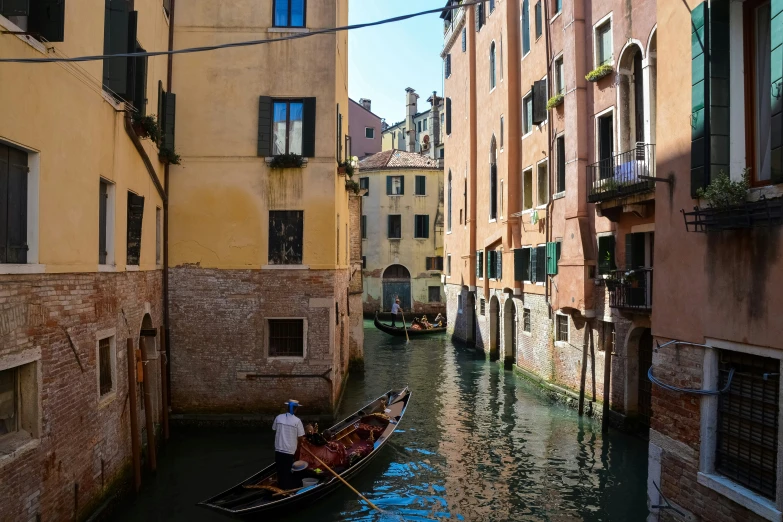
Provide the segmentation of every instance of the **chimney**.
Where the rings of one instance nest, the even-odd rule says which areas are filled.
[[[415,90],[409,87],[410,88],[406,88],[406,101],[407,109],[406,126],[408,135],[407,138],[407,146],[406,150],[409,152],[416,152],[416,130],[414,120],[414,116],[418,113],[417,102],[419,97],[416,93]]]
[[[370,99],[360,98],[359,102],[367,111],[371,111],[371,101]]]
[[[429,127],[431,130],[430,134],[431,148],[431,157],[436,160],[436,148],[440,143],[441,132],[440,125],[440,110],[442,98],[438,98],[436,91],[433,91],[432,95],[428,100],[431,105],[431,119]]]

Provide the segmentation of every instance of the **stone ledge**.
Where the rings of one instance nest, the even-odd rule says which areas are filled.
[[[277,414],[172,414],[170,417],[171,426],[225,427],[232,426],[271,427]],[[335,422],[336,417],[332,414],[321,414],[319,415],[298,415],[304,424],[308,422],[329,423]]]

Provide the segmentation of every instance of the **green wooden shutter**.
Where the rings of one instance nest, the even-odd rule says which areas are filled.
[[[404,193],[404,184],[405,176],[403,175],[398,177],[400,177],[400,195],[403,195]]]
[[[176,94],[167,91],[164,95],[164,115],[162,125],[162,147],[173,151],[175,144],[176,109]]]
[[[302,146],[302,156],[310,158],[315,157],[316,127],[316,97],[304,98],[303,105],[303,123]],[[270,126],[270,134],[271,132],[271,124]]]
[[[0,0],[0,14],[7,18],[11,16],[28,16],[30,13],[29,4],[29,0]]]
[[[451,113],[452,115],[451,104],[451,99],[446,97],[446,135],[450,135],[452,131],[452,120]]]
[[[146,109],[147,101],[147,79],[148,57],[138,57],[134,59],[135,66],[135,70],[133,104],[140,115],[145,116],[147,113]],[[137,46],[136,49],[137,52],[145,52],[142,48]]]
[[[7,231],[6,243],[7,247],[6,262],[10,263],[21,264],[27,263],[27,204],[28,182],[28,157],[26,152],[7,146],[8,151],[7,186]],[[0,184],[3,182],[0,174]]]
[[[28,23],[28,31],[40,36],[45,40],[49,42],[61,42],[64,40],[65,0],[38,0],[31,2]],[[18,3],[20,0],[2,0],[4,6],[9,3]]]
[[[537,263],[537,271],[536,278],[537,282],[545,283],[547,275],[546,266],[546,245],[541,246],[537,247],[536,252],[538,258]]]
[[[503,256],[501,251],[498,251],[496,254],[497,269],[496,270],[496,276],[498,280],[502,279],[502,260]]]
[[[387,184],[387,195],[391,195],[392,193],[392,176],[387,176],[386,181],[387,181],[386,186]]]
[[[691,43],[692,49],[692,64],[691,125],[692,129],[691,144],[691,196],[695,198],[699,188],[704,188],[708,185],[707,170],[707,155],[708,151],[707,138],[707,109],[706,105],[707,91],[707,71],[708,67],[706,47],[707,27],[707,3],[703,2],[694,8],[691,13],[692,29]],[[628,264],[628,252],[629,238],[626,234],[626,259]]]
[[[547,243],[546,249],[547,263],[547,275],[557,275],[558,271],[558,243],[552,242]]]
[[[533,83],[532,92],[532,124],[537,125],[543,123],[547,118],[547,80],[540,80]]]
[[[514,281],[523,281],[525,265],[524,260],[524,249],[513,249],[514,257]]]
[[[259,96],[258,123],[258,132],[257,155],[260,157],[267,157],[272,156],[272,98],[268,96]]]
[[[422,237],[427,238],[429,238],[429,215],[425,215],[424,217],[423,215],[424,227],[424,233]]]
[[[772,125],[771,140],[771,179],[774,184],[783,183],[783,0],[771,0],[771,20],[770,24],[771,30],[771,113]]]
[[[106,0],[104,23],[104,55],[109,55],[129,52],[128,41],[130,14],[128,0]],[[122,96],[127,95],[127,88],[128,58],[119,57],[103,60],[103,87],[112,92]]]
[[[127,58],[127,66],[126,85],[123,97],[125,100],[133,104],[135,102],[137,82],[137,59],[135,58]],[[137,52],[137,46],[138,11],[131,11],[129,14],[128,23],[127,44],[126,48],[123,52]]]
[[[530,257],[531,260],[530,265],[530,281],[534,283],[539,282],[537,281],[538,269],[538,250],[536,247],[532,247],[530,251],[531,252]]]

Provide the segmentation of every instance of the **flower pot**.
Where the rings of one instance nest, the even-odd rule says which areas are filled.
[[[132,127],[137,136],[142,137],[140,138],[145,138],[149,137],[149,133],[146,130],[141,123],[134,123],[133,122]]]
[[[346,172],[346,167],[344,166],[339,166],[338,169],[338,173],[341,174],[345,174]]]

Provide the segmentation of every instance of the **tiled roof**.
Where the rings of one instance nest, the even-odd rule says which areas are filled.
[[[405,169],[439,169],[438,161],[421,154],[408,152],[400,150],[387,150],[375,154],[364,159],[359,162],[359,170]]]

